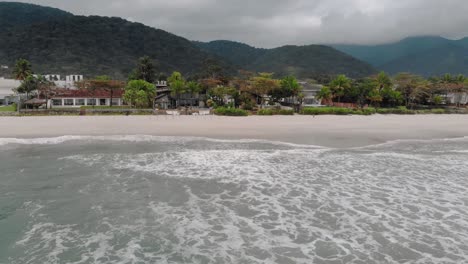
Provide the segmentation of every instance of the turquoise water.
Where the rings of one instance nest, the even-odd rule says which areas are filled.
[[[107,137],[65,137],[45,139],[0,139],[0,263],[468,263],[468,139],[420,141],[401,141],[355,149],[332,149],[253,140],[231,141],[205,139],[139,136]]]

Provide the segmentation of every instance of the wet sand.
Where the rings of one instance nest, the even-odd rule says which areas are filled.
[[[375,115],[371,116],[263,116],[237,117],[199,116],[53,116],[27,117],[0,117],[0,138],[25,138],[54,137],[68,135],[98,136],[107,135],[140,135],[205,137],[223,139],[261,139],[294,143],[299,144],[307,144],[331,147],[356,147],[377,144],[400,139],[432,139],[464,137],[468,135],[468,115],[416,115],[412,116],[392,115]]]

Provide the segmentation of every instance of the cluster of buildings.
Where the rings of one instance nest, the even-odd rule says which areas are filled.
[[[78,89],[76,83],[84,80],[83,75],[70,75],[62,76],[58,74],[47,74],[42,76],[49,81],[55,84],[53,91],[48,96],[47,100],[42,97],[29,100],[22,100],[25,105],[32,108],[47,105],[48,108],[77,108],[83,106],[117,106],[121,106],[125,104],[123,98],[123,90],[116,90],[112,91],[104,89],[90,90]],[[186,106],[205,107],[205,98],[198,94],[181,94],[176,98],[171,95],[171,91],[166,81],[159,81],[155,83],[158,93],[155,99],[155,107],[159,109],[169,109],[181,106]],[[0,78],[0,105],[8,105],[12,103],[18,103],[20,96],[14,94],[14,90],[20,85],[19,81],[11,79]],[[304,96],[303,102],[305,106],[319,105],[320,103],[315,97],[322,87],[321,85],[315,85],[304,82],[299,82],[303,87],[303,92]],[[286,101],[283,103],[295,103]]]

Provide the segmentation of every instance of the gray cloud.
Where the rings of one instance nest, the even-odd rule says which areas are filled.
[[[451,38],[468,37],[468,2],[464,0],[300,0],[167,0],[58,0],[32,0],[27,2],[56,7],[81,15],[117,16],[165,30],[192,40],[206,41],[220,39],[236,40],[260,47],[273,47],[287,44],[342,43],[374,44],[395,41],[408,36],[425,35],[439,35]]]

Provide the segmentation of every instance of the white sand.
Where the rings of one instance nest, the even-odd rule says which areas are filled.
[[[0,117],[0,138],[22,138],[53,137],[67,135],[148,135],[171,136],[189,136],[234,139],[262,139],[295,143],[318,145],[332,147],[349,147],[369,145],[400,139],[420,139],[451,138],[468,136],[468,115],[420,115],[412,116],[390,115],[376,115],[372,116],[274,116],[228,117],[206,116],[180,116],[176,117],[166,116],[56,116],[34,117]]]

